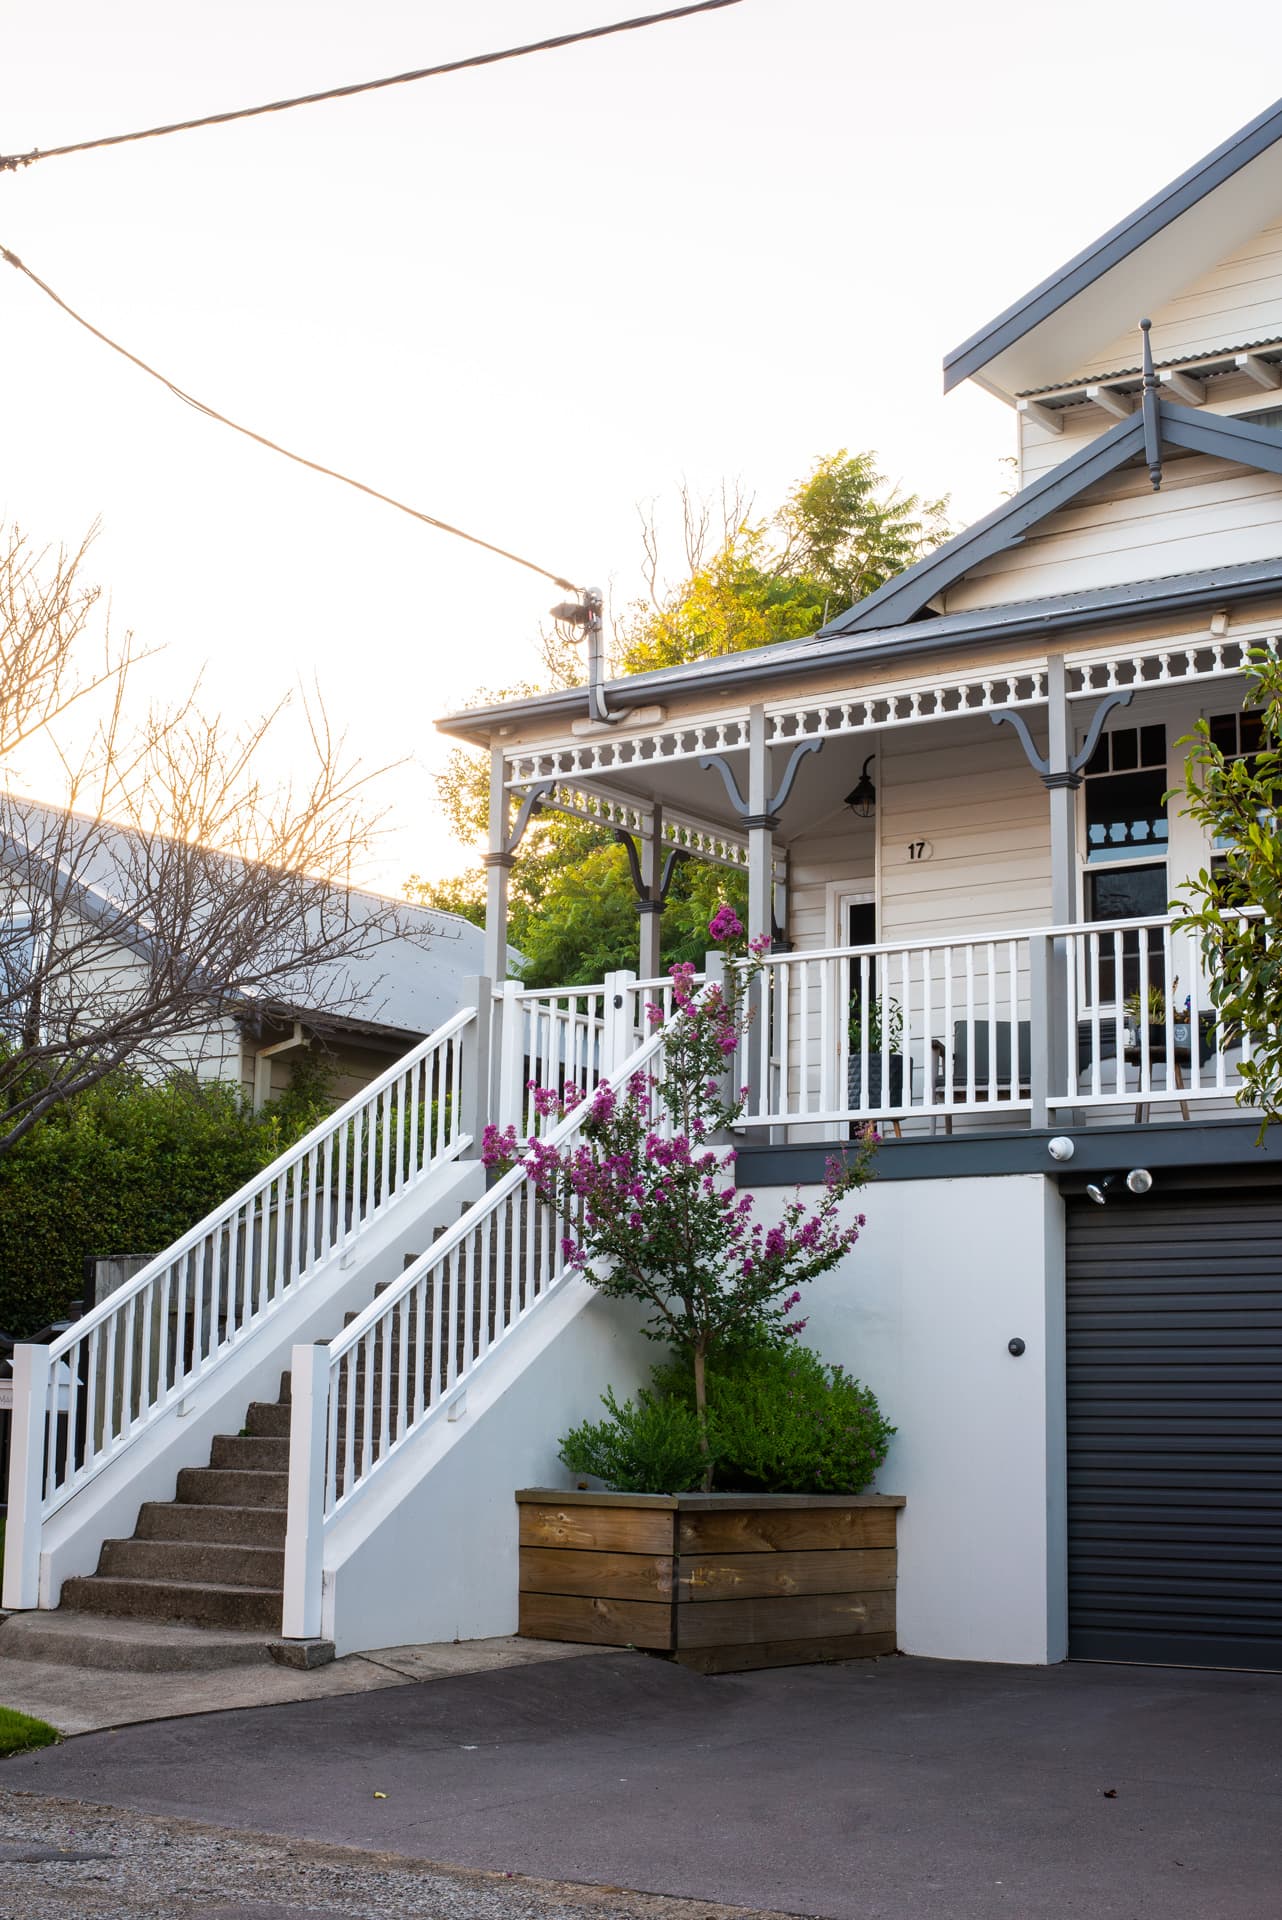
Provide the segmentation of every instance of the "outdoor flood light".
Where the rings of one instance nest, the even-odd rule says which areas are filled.
[[[1152,1174],[1147,1169],[1137,1168],[1129,1172],[1126,1177],[1126,1187],[1134,1194],[1138,1195],[1146,1193],[1150,1190],[1153,1184]]]
[[[1096,1182],[1088,1183],[1085,1190],[1087,1195],[1096,1205],[1105,1206],[1107,1199],[1107,1193],[1114,1181],[1114,1176],[1109,1175]]]
[[[876,803],[876,790],[868,771],[876,755],[869,755],[865,762],[858,782],[853,790],[845,797],[844,805],[861,818],[869,818],[874,814]]]

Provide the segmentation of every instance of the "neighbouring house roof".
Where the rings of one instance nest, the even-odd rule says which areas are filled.
[[[316,1016],[329,1030],[408,1035],[429,1034],[464,1003],[463,981],[482,972],[483,932],[461,916],[354,888],[347,896],[347,907],[357,922],[383,916],[392,905],[395,931],[343,958],[315,968],[291,990],[287,979],[261,1001],[211,979],[209,1002],[240,1019]],[[7,795],[6,820],[12,830],[23,820],[34,822],[32,845],[53,845],[52,833],[60,822],[70,823],[73,841],[62,864],[64,886],[79,912],[108,932],[113,940],[149,961],[156,952],[156,937],[143,921],[127,912],[126,849],[132,830],[32,801]],[[0,835],[0,864],[4,864],[4,841]],[[85,830],[76,846],[75,827]]]
[[[1145,454],[1145,420],[1139,409],[970,526],[820,629],[819,638],[902,624],[922,616],[934,598],[959,582],[971,569],[1022,539],[1028,532],[1097,482]],[[1282,438],[1275,432],[1231,417],[1208,415],[1164,398],[1156,403],[1161,448],[1212,456],[1282,475]]]
[[[1074,375],[1089,352],[1101,350],[1195,277],[1243,243],[1282,208],[1282,100],[1267,109],[944,357],[944,387],[947,392],[968,378],[1005,400]]]

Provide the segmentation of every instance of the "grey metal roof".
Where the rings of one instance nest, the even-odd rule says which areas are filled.
[[[1003,641],[1031,636],[1040,640],[1085,626],[1192,610],[1233,600],[1282,594],[1282,556],[1059,594],[919,620],[909,626],[887,627],[826,638],[815,635],[608,682],[610,704],[625,711],[668,692],[701,691],[747,699],[780,680],[793,679],[807,669],[924,659],[973,645],[977,639]],[[509,728],[522,717],[578,719],[586,716],[586,687],[578,687],[443,717],[435,723],[445,733],[484,744],[498,728]]]
[[[465,1003],[464,981],[483,973],[483,931],[462,917],[366,890],[352,889],[346,900],[353,922],[384,920],[390,903],[394,910],[383,936],[362,943],[357,933],[349,955],[311,970],[306,981],[281,978],[268,1000],[236,995],[226,1011],[250,1017],[256,1012],[276,1014],[287,1007],[297,1016],[328,1013],[331,1025],[373,1032],[386,1027],[398,1033],[428,1034]],[[43,845],[50,828],[62,819],[84,828],[84,841],[67,857],[75,862],[75,872],[64,862],[64,888],[78,911],[104,928],[113,940],[150,959],[156,942],[152,930],[127,912],[128,883],[120,879],[129,864],[124,842],[136,837],[133,830],[39,802],[10,796],[5,823],[15,833],[30,819],[33,843]],[[210,981],[210,1001],[221,996],[222,983]],[[232,854],[221,855],[229,863],[240,864]],[[0,840],[0,866],[4,865],[4,845]]]
[[[944,357],[944,387],[945,393],[976,373],[1225,182],[1282,137],[1282,104],[1279,100],[1030,291]]]

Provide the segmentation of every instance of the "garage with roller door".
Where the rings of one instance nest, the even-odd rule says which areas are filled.
[[[1067,1202],[1067,1264],[1069,1648],[1070,1658],[1282,1670],[1282,1195],[1276,1179],[1267,1185],[1151,1192],[1137,1197],[1110,1187],[1105,1206],[1074,1196]]]

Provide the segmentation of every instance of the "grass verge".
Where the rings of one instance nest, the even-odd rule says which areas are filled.
[[[56,1729],[40,1720],[9,1708],[0,1707],[0,1756],[34,1750],[56,1742],[61,1738]]]

